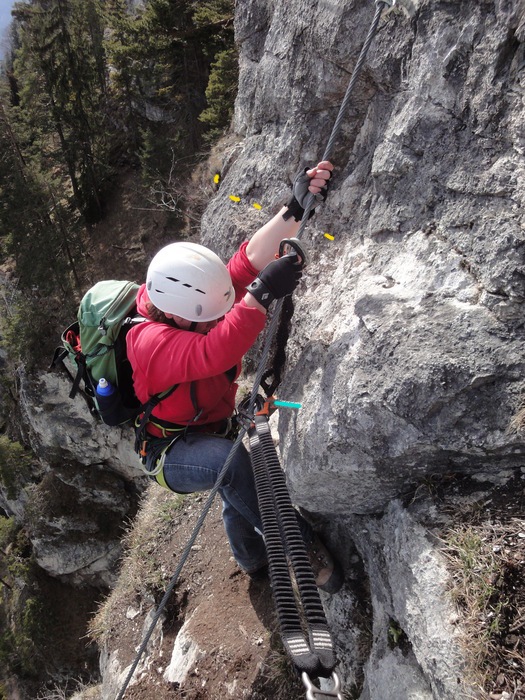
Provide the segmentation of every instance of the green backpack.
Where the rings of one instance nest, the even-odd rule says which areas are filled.
[[[126,352],[126,334],[133,326],[147,320],[137,314],[136,299],[139,284],[127,281],[106,280],[99,282],[87,291],[79,306],[77,318],[61,335],[62,345],[56,350],[52,363],[53,368],[59,364],[66,370],[73,382],[69,396],[73,399],[80,390],[88,402],[92,413],[99,416],[106,425],[115,426],[134,421],[138,415],[148,409],[148,415],[159,402],[170,394],[176,387],[171,387],[166,391],[153,397],[145,404],[141,404],[134,392],[131,367]],[[114,390],[110,401],[104,401],[97,393],[97,384],[104,377]],[[72,375],[64,361],[68,356],[77,373]]]

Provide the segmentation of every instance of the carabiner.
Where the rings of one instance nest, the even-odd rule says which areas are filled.
[[[300,259],[301,268],[305,266],[308,262],[308,258],[304,247],[300,244],[299,239],[295,238],[284,238],[280,243],[278,256],[281,257],[292,252],[294,252]]]
[[[254,416],[264,409],[265,403],[265,399],[259,394],[257,394],[254,403],[251,402],[251,396],[248,396],[239,403],[237,407],[237,421],[247,430],[254,425]]]
[[[326,698],[335,698],[338,700],[343,700],[343,696],[340,691],[341,689],[341,685],[340,680],[336,672],[332,672],[331,680],[333,681],[334,685],[333,689],[327,691],[319,689],[314,685],[306,672],[303,672],[301,678],[307,690],[306,700],[323,700]]]

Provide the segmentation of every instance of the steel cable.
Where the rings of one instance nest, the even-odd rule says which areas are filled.
[[[183,551],[179,562],[147,631],[138,650],[134,661],[119,693],[116,700],[122,700],[127,688],[150,639],[155,627],[159,620],[187,560],[217,493],[221,486],[230,464],[246,433],[244,426],[232,446],[231,450],[225,463],[218,475],[217,480],[210,492],[195,526]],[[392,4],[390,0],[376,0],[376,11],[349,83],[326,147],[322,160],[329,160],[342,125],[349,103],[351,94],[363,65],[370,46],[377,29],[383,8]],[[258,390],[262,380],[271,350],[271,346],[277,329],[283,300],[279,299],[275,304],[268,327],[260,361],[256,373],[250,399],[250,410],[254,412]],[[316,197],[310,192],[296,238],[300,238],[305,228]]]

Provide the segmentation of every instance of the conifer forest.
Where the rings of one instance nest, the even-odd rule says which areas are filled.
[[[0,258],[14,261],[19,310],[8,318],[7,341],[26,362],[34,359],[34,329],[42,326],[50,297],[74,309],[80,292],[91,227],[104,217],[107,200],[120,171],[134,169],[143,185],[166,178],[175,163],[198,159],[230,123],[237,82],[237,59],[233,42],[233,0],[152,0],[146,4],[124,0],[31,0],[13,4],[8,50],[0,66]]]
[[[238,64],[233,32],[233,0],[150,0],[146,3],[123,0],[26,0],[13,4],[12,19],[0,69],[0,379],[5,388],[0,400],[0,478],[9,499],[18,496],[21,478],[31,478],[32,454],[16,414],[16,372],[48,368],[62,326],[75,316],[79,300],[97,271],[90,269],[95,227],[107,218],[110,198],[126,173],[131,176],[137,200],[148,197],[153,211],[167,202],[151,202],[151,197],[169,198],[168,207],[174,228],[186,204],[179,199],[174,207],[174,196],[166,185],[174,169],[184,167],[187,173],[207,156],[212,145],[230,124],[237,87]],[[6,698],[5,679],[14,676],[26,681],[36,680],[42,671],[42,641],[47,635],[43,622],[42,594],[25,531],[0,509],[0,698]]]

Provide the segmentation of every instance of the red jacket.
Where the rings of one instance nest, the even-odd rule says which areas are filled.
[[[163,391],[175,384],[179,384],[178,388],[155,408],[154,415],[162,420],[183,425],[193,422],[195,411],[190,394],[190,386],[193,381],[198,408],[203,410],[195,425],[217,422],[229,417],[234,409],[237,386],[235,382],[241,371],[241,359],[253,344],[264,327],[266,316],[257,309],[249,307],[242,300],[246,286],[252,282],[258,272],[250,263],[245,253],[246,241],[228,263],[228,267],[236,294],[235,304],[220,322],[205,335],[175,328],[163,323],[149,322],[137,325],[130,330],[127,336],[127,354],[132,366],[135,393],[143,404],[153,395]],[[149,301],[145,285],[141,285],[137,297],[138,312],[147,318],[146,306]],[[162,434],[150,424],[147,429],[154,434]],[[230,369],[229,378],[225,373]]]

